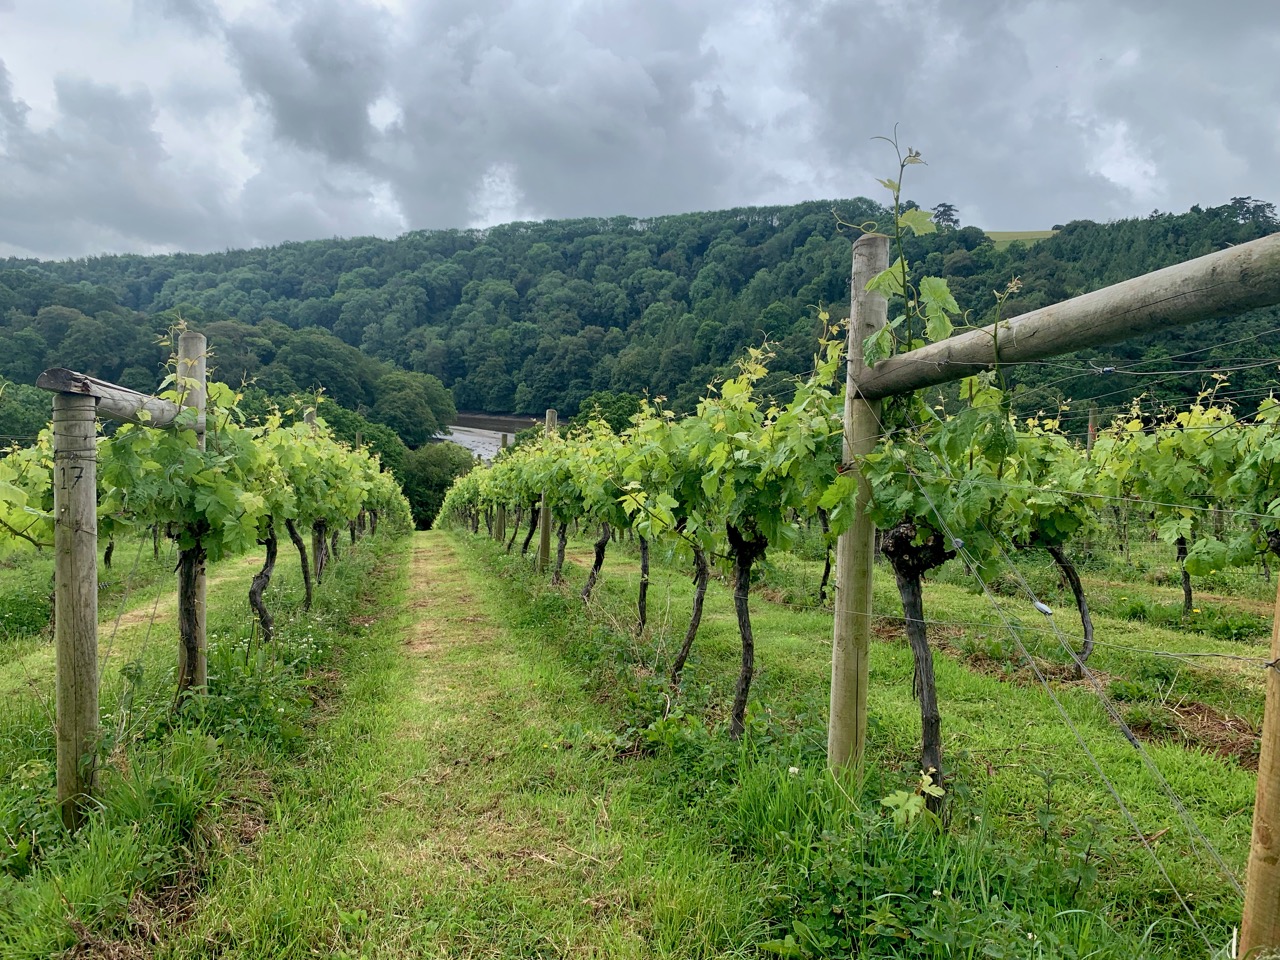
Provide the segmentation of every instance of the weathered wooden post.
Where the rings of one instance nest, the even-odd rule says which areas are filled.
[[[311,575],[317,585],[321,583],[327,557],[326,532],[323,523],[313,523],[311,531]],[[315,407],[310,407],[304,413],[303,419],[313,435],[317,432],[316,413]]]
[[[497,504],[495,511],[495,516],[493,532],[493,536],[494,540],[501,544],[505,542],[506,530],[506,506],[503,504]],[[500,450],[506,450],[508,445],[508,435],[502,432]]]
[[[544,489],[542,493],[539,521],[540,525],[539,534],[539,547],[536,562],[536,569],[540,572],[545,572],[550,561],[551,527],[551,516],[548,506],[548,492]],[[549,437],[555,432],[557,421],[557,411],[549,408],[546,412],[545,431],[545,436]]]
[[[66,828],[76,830],[83,820],[86,803],[94,792],[99,718],[97,648],[98,587],[96,494],[96,402],[92,396],[57,393],[53,399],[55,552],[56,734],[57,799]]]
[[[836,577],[828,749],[828,766],[837,769],[860,763],[863,754],[867,722],[868,661],[872,616],[872,580],[875,546],[875,528],[867,513],[871,488],[859,475],[855,517],[852,526],[839,536],[836,549]],[[853,246],[851,309],[848,332],[846,391],[844,414],[843,459],[844,469],[858,471],[858,459],[874,450],[879,434],[879,401],[867,401],[858,394],[857,383],[866,371],[862,342],[885,326],[888,300],[881,294],[867,291],[866,284],[888,266],[889,238],[882,235],[864,235]]]
[[[97,587],[96,419],[100,417],[162,427],[171,425],[179,410],[174,404],[61,368],[52,368],[39,375],[35,386],[53,393],[54,474],[53,479],[55,533],[56,757],[57,797],[65,824],[72,830],[79,826],[96,781],[95,756],[98,744]]]
[[[1264,715],[1261,736],[1256,798],[1238,957],[1246,958],[1280,953],[1280,585],[1278,585],[1269,664],[1267,670]]]
[[[178,609],[180,641],[178,662],[179,692],[189,689],[202,689],[207,686],[206,602],[207,598],[206,553],[203,543],[197,542],[194,547],[179,550],[178,573]],[[178,385],[182,393],[182,407],[196,410],[196,432],[200,451],[205,449],[205,412],[207,396],[206,369],[206,339],[203,334],[187,331],[179,336],[177,368]]]

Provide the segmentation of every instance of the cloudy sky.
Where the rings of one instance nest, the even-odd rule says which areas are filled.
[[[1238,194],[1280,202],[1280,0],[590,0],[0,0],[0,255],[67,257],[104,252],[203,251],[284,241],[581,215],[652,214],[858,195],[883,196],[874,178],[892,173],[893,157],[874,137],[898,126],[903,144],[921,149],[929,166],[911,169],[907,193],[926,205],[954,202],[964,221],[992,229],[1033,229],[1080,217],[1103,219],[1221,203]]]

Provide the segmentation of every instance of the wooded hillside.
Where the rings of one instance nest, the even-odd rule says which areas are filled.
[[[817,332],[816,305],[827,304],[837,316],[846,306],[852,224],[887,223],[886,210],[868,199],[641,218],[623,217],[511,224],[483,230],[417,231],[394,240],[338,239],[203,255],[109,256],[69,262],[0,261],[0,376],[27,384],[44,365],[61,364],[149,390],[162,356],[155,337],[179,315],[209,335],[217,376],[232,382],[255,378],[276,393],[322,386],[338,402],[394,429],[413,447],[447,410],[440,386],[451,389],[458,409],[536,414],[550,405],[571,416],[586,395],[601,390],[665,395],[676,409],[688,409],[746,346],[773,341],[775,380],[810,370]],[[1022,312],[1280,229],[1273,204],[1237,197],[1221,206],[1103,224],[1077,220],[1030,247],[1016,241],[1001,251],[976,227],[949,228],[907,242],[908,257],[921,271],[945,276],[974,323],[989,321],[996,291],[1017,275],[1023,283],[1010,312]],[[1049,365],[1013,371],[1013,380],[1038,389],[1024,398],[1029,406],[1068,398],[1124,402],[1154,382],[1136,374],[1189,366],[1163,360],[1195,349],[1193,370],[1244,357],[1280,356],[1280,338],[1234,342],[1280,326],[1280,311],[1273,309],[1123,345],[1095,355],[1099,366],[1139,367],[1138,371],[1063,378],[1063,370]],[[1270,366],[1232,373],[1232,390],[1248,395],[1272,378]],[[1167,400],[1193,393],[1199,381],[1187,376],[1157,388]]]

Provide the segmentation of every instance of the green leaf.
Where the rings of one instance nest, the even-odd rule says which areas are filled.
[[[918,236],[935,233],[937,228],[929,212],[919,208],[915,208],[901,212],[898,222]]]
[[[904,292],[903,281],[905,266],[903,259],[899,257],[897,261],[868,282],[865,288],[869,291],[880,293],[887,297],[896,295],[902,296]]]
[[[960,313],[960,308],[950,290],[946,280],[938,277],[925,277],[920,281],[919,294],[926,319],[926,337],[935,342],[948,338],[952,333],[953,325],[949,315]]]
[[[863,343],[863,349],[864,363],[872,365],[890,356],[893,346],[893,335],[890,328],[886,327],[865,339]]]
[[[892,192],[897,193],[899,189],[899,185],[898,182],[891,179],[878,179],[878,182],[887,189]]]

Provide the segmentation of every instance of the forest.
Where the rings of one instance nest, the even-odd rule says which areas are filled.
[[[883,228],[892,219],[884,206],[863,198],[637,219],[622,217],[507,224],[487,229],[418,231],[393,239],[335,239],[208,254],[126,255],[57,262],[0,260],[0,333],[7,347],[0,359],[0,376],[25,386],[46,366],[66,366],[149,391],[163,358],[157,338],[179,318],[209,335],[215,377],[280,395],[320,388],[338,404],[394,431],[409,448],[421,447],[458,409],[535,415],[550,406],[571,417],[585,398],[598,391],[663,396],[675,411],[691,411],[708,383],[725,377],[745,348],[769,341],[775,357],[765,392],[811,369],[820,329],[819,309],[847,313],[849,245],[861,229]],[[991,321],[996,295],[1016,276],[1022,287],[1002,315],[1018,314],[1279,230],[1274,204],[1239,196],[1223,205],[1105,223],[1074,220],[1039,242],[998,247],[977,227],[960,225],[947,204],[938,233],[907,239],[904,250],[914,272],[946,277],[972,325]],[[1066,400],[1100,399],[1103,409],[1117,409],[1151,386],[1145,377],[1170,367],[1161,360],[1197,348],[1208,325],[1218,346],[1196,353],[1192,367],[1238,366],[1234,342],[1280,326],[1280,310],[1272,308],[1008,373],[1016,402],[1028,412]],[[0,413],[0,435],[27,436],[44,418],[43,401],[15,386]],[[1233,372],[1231,386],[1246,407],[1268,378],[1265,367]],[[1198,386],[1192,377],[1153,389],[1156,401],[1188,400]],[[1250,345],[1250,362],[1280,352],[1264,340]],[[1062,385],[1061,365],[1098,369]]]

